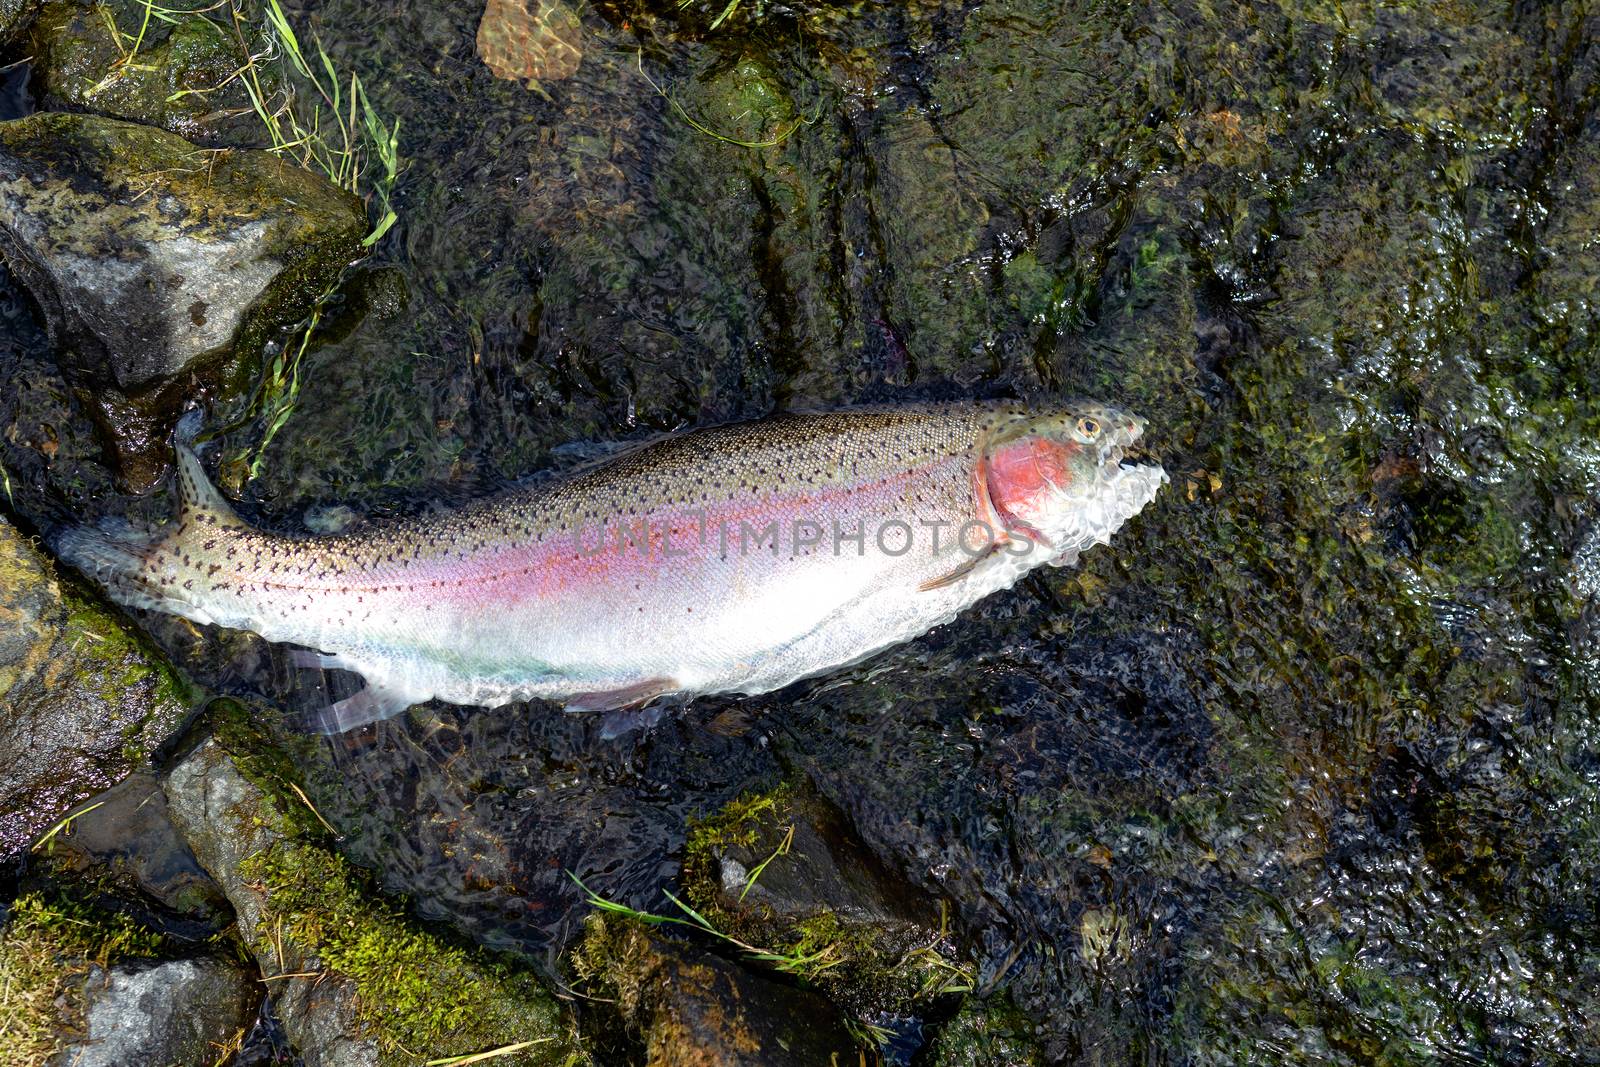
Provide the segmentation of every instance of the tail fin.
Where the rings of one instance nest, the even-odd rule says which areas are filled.
[[[49,539],[57,556],[103,586],[112,599],[127,606],[171,612],[203,623],[212,621],[205,612],[183,595],[174,565],[179,553],[162,549],[175,544],[198,523],[214,528],[241,527],[245,525],[207,478],[191,444],[203,418],[198,409],[185,415],[174,432],[179,496],[179,515],[176,524],[156,530],[139,530],[128,525],[74,526],[56,531]]]
[[[58,530],[52,538],[52,547],[59,558],[102,586],[113,600],[130,607],[174,611],[171,599],[162,593],[158,578],[152,568],[153,557],[164,538],[159,534],[125,530],[114,532],[104,528],[77,526]]]

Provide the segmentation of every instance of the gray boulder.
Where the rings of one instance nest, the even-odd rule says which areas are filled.
[[[0,857],[17,855],[76,805],[112,786],[149,761],[150,754],[181,725],[189,710],[184,691],[171,674],[109,615],[64,593],[44,558],[12,527],[0,520]]]
[[[578,1067],[591,1061],[578,1042],[569,1016],[531,973],[499,957],[453,945],[410,918],[337,855],[311,839],[321,836],[300,823],[313,818],[298,799],[286,811],[215,741],[207,741],[170,772],[166,785],[170,813],[201,863],[221,885],[237,913],[239,933],[271,984],[274,1008],[285,1033],[308,1067],[397,1067],[418,1062],[414,1050],[424,1048],[437,1058],[466,1055],[531,1041],[516,1061],[531,1067]],[[262,768],[261,755],[246,756],[246,767]]]
[[[84,1034],[54,1057],[50,1067],[210,1067],[218,1061],[218,1049],[242,1034],[254,1019],[260,995],[252,975],[218,960],[202,959],[149,964],[118,964],[107,970],[94,965],[83,982]]]
[[[353,195],[266,152],[204,149],[161,129],[89,115],[41,113],[0,124],[0,255],[37,300],[60,358],[85,381],[133,393],[193,368],[259,347],[267,330],[298,321],[356,252],[367,225],[363,204]]]

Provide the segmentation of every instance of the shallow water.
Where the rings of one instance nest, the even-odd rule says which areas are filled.
[[[339,503],[373,515],[535,471],[564,442],[615,439],[808,404],[935,396],[1092,394],[1139,411],[1174,482],[1146,512],[1074,570],[1036,575],[926,638],[855,669],[754,700],[699,700],[652,730],[606,741],[599,721],[542,705],[475,712],[431,704],[360,737],[292,740],[310,796],[387,888],[487,943],[522,950],[554,972],[582,917],[569,869],[609,897],[658,910],[681,862],[686,819],[784,779],[809,778],[888,869],[950,903],[963,953],[1037,1022],[1050,1059],[1095,1062],[1551,1063],[1600,1061],[1600,734],[1594,521],[1600,492],[1600,21],[1581,4],[1075,3],[744,5],[713,31],[718,4],[580,7],[582,65],[537,92],[494,76],[475,54],[479,5],[333,2],[290,10],[402,125],[398,223],[356,275],[409,295],[310,353],[297,408],[244,492],[242,510],[268,526],[297,531],[311,510]],[[52,371],[45,341],[8,295],[0,418],[19,517],[41,526],[58,513],[162,513],[166,499],[118,497],[80,407]],[[142,620],[187,670],[218,691],[246,697],[262,723],[312,697],[306,679],[252,639]],[[254,448],[261,425],[225,437],[225,459]]]

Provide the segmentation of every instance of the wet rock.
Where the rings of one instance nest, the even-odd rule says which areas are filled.
[[[361,1034],[355,1016],[353,983],[343,980],[326,981],[305,947],[289,940],[280,955],[260,940],[267,895],[247,882],[240,869],[246,858],[263,852],[281,837],[270,799],[240,773],[229,756],[214,742],[207,742],[170,772],[164,786],[173,820],[185,835],[200,863],[220,885],[237,913],[239,927],[267,976],[294,974],[272,983],[275,1008],[292,1045],[302,1053],[308,1067],[371,1067],[379,1062],[375,1042]]]
[[[932,1040],[926,1058],[927,1067],[1037,1067],[1046,1061],[1033,1035],[1034,1027],[1016,1008],[1002,999],[988,1000],[972,997],[961,1008],[957,1014],[942,1025]]]
[[[271,141],[254,108],[244,77],[235,76],[249,60],[233,30],[201,14],[174,14],[168,19],[152,19],[142,32],[139,50],[129,59],[128,45],[117,36],[139,26],[143,16],[134,5],[98,3],[87,6],[68,0],[55,0],[44,7],[33,27],[31,37],[36,84],[49,110],[84,111],[158,126],[202,145],[263,148]],[[260,64],[251,72],[269,103],[278,91],[277,71],[269,64]]]
[[[57,1054],[51,1067],[209,1067],[217,1062],[218,1051],[243,1034],[254,1018],[260,995],[254,976],[219,960],[197,959],[143,965],[122,963],[107,969],[94,965],[83,981],[84,1035]]]
[[[892,879],[871,854],[850,836],[837,811],[809,792],[780,799],[753,817],[738,819],[736,832],[714,834],[714,841],[692,836],[690,847],[709,847],[717,867],[719,901],[726,907],[757,907],[782,917],[804,919],[828,912],[849,920],[880,925],[917,927],[931,915],[937,925],[937,906],[919,892]]]
[[[0,0],[0,45],[7,43],[25,29],[39,7],[38,0]]]
[[[60,357],[85,379],[132,392],[259,344],[263,330],[297,321],[357,249],[367,225],[362,203],[319,177],[263,152],[204,150],[166,131],[94,116],[42,113],[0,126],[0,253],[38,302]]]
[[[222,932],[232,921],[232,912],[220,889],[200,866],[169,820],[165,795],[159,782],[149,773],[136,773],[95,799],[95,806],[72,820],[70,831],[53,838],[47,847],[47,857],[57,874],[68,871],[112,888],[124,897],[121,908],[142,913],[145,924],[189,940],[202,940]]]
[[[520,1041],[536,1041],[526,1060],[534,1065],[587,1063],[562,1012],[530,974],[494,957],[440,940],[381,899],[364,876],[324,848],[306,841],[295,820],[313,818],[302,809],[291,816],[214,741],[208,741],[172,770],[165,785],[171,812],[200,861],[224,889],[239,918],[239,933],[272,983],[275,1010],[287,1037],[309,1067],[351,1067],[415,1061],[406,1050],[424,1047],[437,1056],[465,1055]]]
[[[656,937],[637,924],[598,914],[590,919],[588,936],[577,960],[580,975],[599,980],[613,994],[624,1023],[644,1041],[648,1067],[758,1067],[795,1067],[858,1062],[858,1048],[833,1007],[819,994],[774,982],[714,955]]]
[[[61,1062],[55,1053],[87,1034],[85,977],[94,968],[111,968],[126,965],[146,967],[167,948],[165,939],[123,913],[105,910],[83,899],[78,885],[46,882],[9,901],[0,921],[0,1062],[9,1067],[38,1067]]]
[[[0,521],[0,857],[16,855],[75,806],[120,781],[143,764],[188,716],[188,700],[176,680],[108,615],[64,593],[45,560],[15,529]]]
[[[542,82],[562,80],[575,74],[582,59],[582,28],[576,14],[559,0],[488,0],[477,34],[477,52],[493,73],[503,79],[528,82],[535,86]]]

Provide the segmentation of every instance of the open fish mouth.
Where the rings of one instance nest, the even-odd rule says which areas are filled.
[[[1100,456],[1101,470],[1105,475],[1116,476],[1123,472],[1153,465],[1159,466],[1157,459],[1147,451],[1132,442],[1120,442],[1103,448]]]

